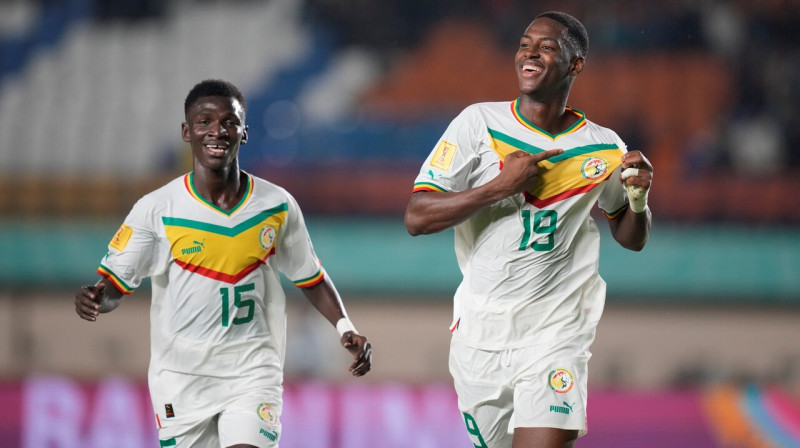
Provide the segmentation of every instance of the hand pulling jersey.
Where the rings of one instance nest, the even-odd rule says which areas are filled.
[[[125,293],[132,293],[146,276],[152,278],[150,390],[159,425],[167,419],[175,422],[201,419],[216,413],[228,402],[255,390],[274,390],[279,400],[282,381],[285,346],[285,296],[280,283],[279,271],[301,288],[321,282],[325,274],[315,254],[299,207],[290,194],[278,186],[247,174],[247,190],[239,204],[229,212],[218,208],[197,194],[192,185],[192,172],[145,196],[137,202],[110,243],[107,255],[102,260],[97,272]]]
[[[519,111],[517,101],[482,103],[469,106],[453,120],[423,165],[414,185],[414,191],[458,192],[481,186],[499,175],[505,155],[518,150],[534,154],[551,149],[565,149],[564,153],[541,162],[541,180],[534,189],[502,200],[479,211],[455,227],[455,252],[463,278],[454,296],[453,336],[472,348],[500,350],[549,343],[582,334],[592,338],[605,302],[605,284],[598,274],[599,232],[590,212],[596,201],[607,217],[614,218],[627,204],[626,192],[617,179],[626,146],[614,132],[588,121],[582,112],[566,108],[579,119],[570,128],[558,134],[550,134],[524,118]]]

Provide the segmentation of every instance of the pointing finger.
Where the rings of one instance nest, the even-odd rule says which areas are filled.
[[[564,149],[552,149],[533,155],[537,158],[537,162],[540,161],[548,159],[552,157],[557,156],[564,153]]]

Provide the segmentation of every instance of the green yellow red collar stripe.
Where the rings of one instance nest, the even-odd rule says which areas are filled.
[[[523,116],[519,109],[520,98],[516,98],[511,104],[511,111],[518,122],[530,130],[551,140],[555,140],[562,136],[570,134],[582,128],[586,123],[585,114],[581,111],[566,107],[566,112],[576,115],[578,119],[575,123],[564,131],[556,134],[552,134],[542,129],[531,122]]]
[[[210,208],[227,216],[230,216],[242,207],[252,195],[254,182],[252,176],[248,173],[244,172],[247,178],[247,189],[238,204],[229,211],[223,210],[200,195],[193,186],[193,171],[184,176],[184,183],[190,195],[203,204]]]
[[[135,290],[129,286],[108,268],[101,264],[97,269],[97,273],[108,280],[122,293],[127,295],[132,293]]]

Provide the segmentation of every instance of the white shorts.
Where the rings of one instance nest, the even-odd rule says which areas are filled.
[[[477,349],[465,346],[455,336],[451,341],[449,366],[458,398],[458,406],[464,417],[467,430],[474,446],[480,448],[510,447],[513,439],[514,428],[522,427],[527,428],[541,427],[579,430],[579,436],[586,434],[587,377],[587,365],[591,354],[588,349],[594,337],[581,336],[554,344],[495,351]]]
[[[169,422],[164,423],[157,417],[160,447],[193,448],[222,448],[238,444],[249,444],[261,448],[277,448],[281,432],[280,416],[283,402],[272,394],[261,394],[240,398],[225,405],[222,411],[202,420],[191,422],[184,422],[174,425]]]

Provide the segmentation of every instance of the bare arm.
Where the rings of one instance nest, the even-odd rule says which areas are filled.
[[[331,280],[326,276],[323,281],[316,285],[306,288],[302,288],[302,291],[310,303],[335,327],[339,320],[347,317],[343,303]],[[372,351],[371,344],[366,337],[351,331],[346,331],[340,338],[341,345],[353,355],[354,360],[348,368],[354,376],[362,376],[371,370],[371,361]]]
[[[609,222],[611,232],[616,241],[623,247],[636,251],[642,250],[648,240],[652,221],[652,215],[649,208],[645,208],[641,213],[636,213],[629,206],[622,214]],[[638,171],[637,175],[619,180],[625,185],[634,185],[646,191],[650,189],[652,182],[653,167],[647,158],[638,151],[630,151],[623,156],[622,170],[635,167]]]
[[[83,285],[75,294],[75,309],[78,316],[87,321],[95,321],[100,313],[107,313],[117,308],[121,302],[123,294],[106,279],[101,277],[95,285]]]
[[[651,225],[651,213],[648,207],[643,213],[636,213],[628,208],[621,214],[623,215],[608,221],[614,239],[623,247],[630,250],[639,251],[643,249],[649,237]]]
[[[436,233],[458,224],[482,208],[508,196],[508,194],[491,190],[489,184],[480,187],[455,193],[419,191],[412,194],[405,215],[405,223],[407,231],[413,236]]]
[[[539,183],[540,171],[539,162],[562,153],[562,148],[533,155],[522,151],[516,151],[506,156],[503,168],[498,176],[485,184],[465,191],[452,193],[432,192],[417,192],[412,195],[405,214],[405,223],[407,230],[412,236],[435,233],[444,230],[460,223],[482,208],[508,197],[533,188]]]
[[[311,287],[300,289],[309,301],[331,324],[335,326],[339,319],[347,317],[343,303],[338,293],[330,279],[326,276],[323,281],[318,284]]]

